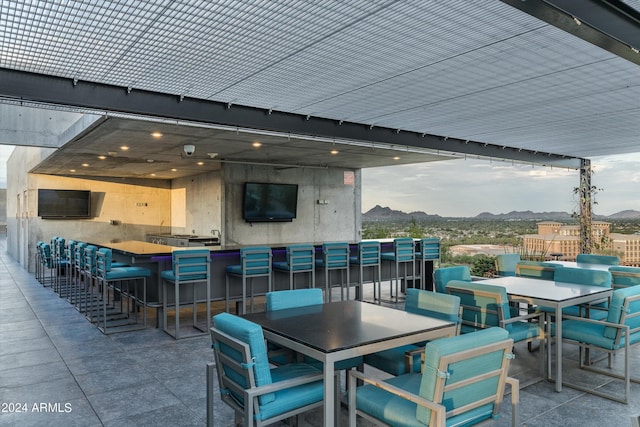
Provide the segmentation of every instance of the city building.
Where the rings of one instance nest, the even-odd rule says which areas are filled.
[[[573,260],[580,251],[580,231],[578,225],[569,225],[554,221],[545,221],[537,224],[539,233],[524,236],[523,243],[524,252],[528,254],[543,255],[547,258],[557,258]],[[592,221],[592,234],[597,251],[618,255],[623,265],[636,266],[640,265],[640,235],[633,235],[617,233],[611,233],[610,223],[601,221]]]

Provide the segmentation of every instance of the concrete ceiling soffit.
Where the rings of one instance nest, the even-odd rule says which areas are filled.
[[[566,156],[473,141],[452,138],[398,129],[392,129],[359,123],[347,122],[303,115],[211,101],[82,81],[5,69],[0,69],[0,96],[53,105],[84,108],[102,114],[118,112],[145,116],[212,124],[329,138],[387,144],[435,150],[443,155],[450,153],[459,153],[488,158],[494,158],[559,167],[580,168],[580,159]]]
[[[539,19],[634,63],[640,66],[640,12],[621,1],[615,0],[500,0]]]

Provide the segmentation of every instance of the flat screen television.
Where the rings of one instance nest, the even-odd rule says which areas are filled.
[[[297,210],[297,200],[298,184],[259,183],[251,182],[246,182],[244,186],[243,209],[243,217],[246,222],[280,222],[291,221],[296,218]]]
[[[38,189],[38,216],[49,219],[58,218],[91,218],[91,191],[85,190],[68,190],[46,189]]]

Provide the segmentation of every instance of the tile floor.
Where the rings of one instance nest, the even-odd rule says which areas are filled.
[[[163,332],[151,326],[145,330],[105,336],[71,305],[51,290],[40,285],[35,278],[6,254],[4,239],[0,238],[0,404],[0,426],[84,426],[204,426],[206,419],[205,364],[213,359],[209,338],[204,336],[176,341]],[[527,426],[631,426],[631,417],[640,415],[640,385],[632,384],[632,401],[628,406],[566,388],[557,394],[552,383],[541,381],[526,386],[537,376],[537,353],[529,353],[524,345],[518,345],[510,374],[521,380],[521,422]],[[565,346],[565,376],[575,381],[586,380],[594,387],[619,387],[603,377],[589,376],[575,368],[576,351],[570,346]],[[233,426],[233,413],[217,399],[215,407],[216,426]],[[506,401],[502,408],[502,417],[487,424],[494,426],[510,426],[510,408]],[[304,416],[302,425],[321,426],[321,416],[318,410]],[[636,348],[632,355],[633,370],[640,376],[640,349]],[[383,374],[367,367],[366,372],[376,376]],[[359,425],[369,425],[360,419]]]

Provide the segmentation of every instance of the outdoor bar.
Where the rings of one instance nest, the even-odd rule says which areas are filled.
[[[594,158],[637,154],[640,64],[640,5],[637,0],[446,2],[349,1],[297,2],[166,2],[161,0],[81,2],[7,0],[0,3],[0,145],[15,146],[6,162],[6,201],[0,211],[0,425],[314,426],[443,425],[543,426],[640,425],[640,267],[626,255],[636,238],[617,239],[593,211],[598,186],[591,180]],[[568,175],[576,182],[566,192],[576,198],[575,226],[545,220],[534,234],[522,236],[522,249],[488,257],[493,264],[479,274],[467,264],[452,265],[447,234],[418,225],[430,215],[402,217],[407,228],[365,230],[363,214],[371,200],[412,200],[435,214],[445,202],[465,207],[505,198],[528,197],[526,210],[544,203],[530,194],[540,183],[551,192]],[[487,184],[477,175],[495,167],[503,177]],[[526,176],[517,195],[502,185]],[[367,173],[379,175],[379,188],[366,188]],[[454,177],[466,191],[464,199],[450,190]]]

